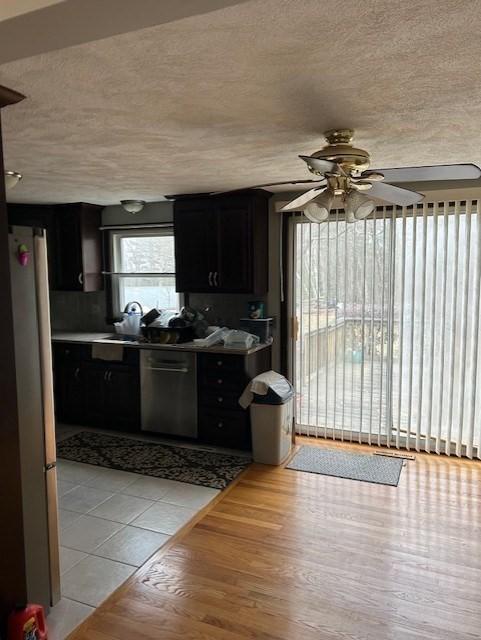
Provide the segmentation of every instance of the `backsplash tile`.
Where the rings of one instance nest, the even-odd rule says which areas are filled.
[[[50,291],[50,302],[52,329],[58,331],[112,332],[114,326],[106,324],[106,300],[104,291],[87,293],[77,292]],[[202,311],[206,308],[210,310],[204,314],[209,324],[229,327],[235,329],[240,328],[240,318],[247,317],[248,313],[248,303],[255,299],[266,301],[266,297],[240,294],[190,294],[189,305]]]
[[[189,294],[189,305],[202,311],[207,307],[210,309],[205,315],[208,322],[212,325],[226,326],[230,328],[236,329],[240,327],[240,318],[244,318],[248,316],[248,303],[253,300],[261,300],[266,302],[266,298],[262,296],[257,296],[250,294]]]
[[[104,291],[87,293],[78,292],[50,291],[50,306],[52,330],[59,331],[112,332],[112,325],[108,325],[105,320],[106,316],[106,303]]]

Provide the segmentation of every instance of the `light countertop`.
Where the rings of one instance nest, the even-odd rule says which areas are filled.
[[[97,343],[114,344],[118,344],[124,347],[128,347],[144,349],[152,349],[196,352],[220,354],[249,355],[271,346],[270,344],[259,344],[249,349],[232,349],[219,345],[211,347],[201,347],[191,342],[179,344],[159,344],[144,342],[135,342],[110,339],[111,334],[102,333],[80,332],[54,332],[52,334],[52,342],[59,342],[89,344]]]

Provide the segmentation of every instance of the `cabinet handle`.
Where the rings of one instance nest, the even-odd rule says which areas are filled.
[[[213,286],[212,278],[213,272],[209,272],[208,278],[209,284],[209,286]]]
[[[217,399],[219,403],[222,403],[223,401],[223,397],[218,397]]]
[[[223,365],[223,361],[222,360],[218,360],[217,362],[217,366],[221,367]]]
[[[223,428],[223,426],[224,426],[222,421],[221,421],[217,423],[217,427],[219,428]]]
[[[81,271],[78,276],[78,281],[80,285],[83,285],[83,274]]]
[[[218,280],[217,275],[218,277],[218,272],[214,272],[214,286],[218,287]]]
[[[107,380],[110,384],[112,376],[112,371],[110,371],[109,370],[108,375],[108,376]]]
[[[75,370],[74,375],[75,379],[78,380],[79,380],[79,377],[80,369],[78,366]]]
[[[104,382],[107,382],[107,376],[109,372],[108,370],[104,372],[104,374],[103,378]]]
[[[218,379],[217,382],[218,386],[219,385],[223,384],[223,379]]]

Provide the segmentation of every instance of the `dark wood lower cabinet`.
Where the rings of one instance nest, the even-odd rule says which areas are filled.
[[[87,424],[85,393],[86,384],[85,379],[85,371],[80,362],[73,362],[58,360],[55,364],[55,398],[57,418],[62,422],[69,424]]]
[[[104,424],[109,428],[128,431],[140,429],[140,389],[139,368],[132,366],[112,365],[108,369],[104,386]]]
[[[140,427],[140,385],[138,359],[138,352],[132,349],[127,352],[124,363],[108,362],[90,359],[89,348],[77,350],[75,346],[55,345],[54,351],[55,373],[55,397],[57,418],[59,422],[125,431],[138,431]]]
[[[266,348],[249,355],[219,354],[198,354],[198,395],[199,439],[203,442],[222,447],[247,450],[251,448],[250,412],[240,406],[238,400],[250,380],[261,373],[271,369],[271,348]]]
[[[139,431],[141,425],[139,351],[133,347],[124,349],[124,358],[122,362],[108,362],[92,359],[90,345],[55,343],[54,348],[56,418],[63,423],[89,426],[120,431]],[[248,382],[257,375],[271,369],[271,348],[266,348],[249,355],[199,353],[197,357],[198,377],[198,437],[200,442],[228,448],[249,450],[251,446],[250,412],[241,408],[238,401]]]
[[[101,428],[105,426],[105,403],[104,399],[105,395],[105,380],[108,369],[104,364],[98,364],[95,362],[85,362],[81,364],[82,377],[84,381],[85,407],[85,425],[92,426]]]

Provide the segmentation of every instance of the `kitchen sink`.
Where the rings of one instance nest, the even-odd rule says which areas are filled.
[[[119,334],[112,334],[107,336],[102,340],[104,340],[122,342],[136,343],[139,342],[140,336],[131,336]]]

